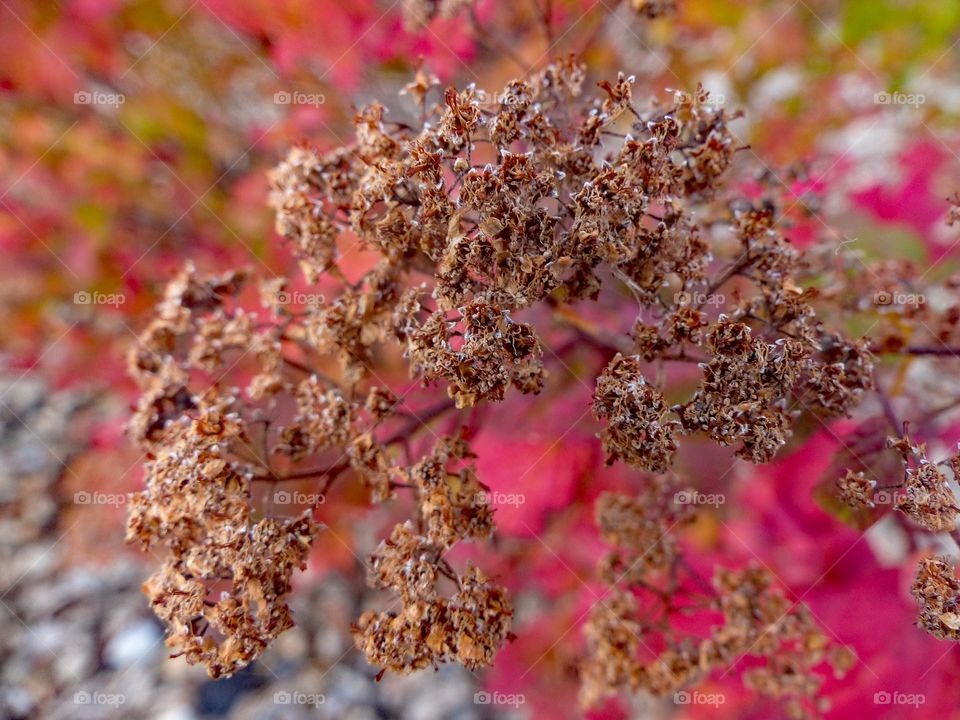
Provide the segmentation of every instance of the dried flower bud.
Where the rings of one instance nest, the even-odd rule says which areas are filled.
[[[923,527],[934,532],[948,532],[956,529],[957,516],[960,510],[956,505],[956,499],[947,484],[946,478],[936,465],[923,461],[917,469],[908,469],[906,481],[906,493],[897,499],[896,509],[906,514],[912,520]]]
[[[609,464],[619,459],[655,472],[661,472],[670,466],[677,447],[672,434],[677,422],[664,420],[667,407],[662,395],[646,382],[641,372],[640,356],[625,356],[618,354],[608,365],[598,379],[593,408],[596,418],[607,420],[608,425],[600,434]]]
[[[918,565],[917,574],[911,590],[920,607],[919,623],[922,628],[938,639],[960,640],[960,582],[957,578],[954,565],[941,555],[922,559]]]
[[[876,481],[867,479],[863,472],[855,472],[848,469],[843,477],[837,480],[837,485],[839,492],[839,501],[850,507],[856,509],[874,507],[874,497],[877,485]]]

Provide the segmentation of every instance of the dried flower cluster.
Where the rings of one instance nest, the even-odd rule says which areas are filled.
[[[582,668],[581,702],[588,707],[619,691],[644,692],[657,696],[670,695],[707,676],[713,670],[731,668],[746,656],[763,661],[742,673],[745,684],[760,693],[783,701],[790,717],[811,717],[823,708],[816,697],[824,679],[813,670],[825,661],[840,675],[850,668],[853,658],[847,649],[834,645],[820,630],[805,606],[793,603],[774,588],[769,573],[756,567],[742,570],[717,569],[711,592],[701,602],[684,601],[678,571],[677,543],[668,537],[677,521],[661,521],[659,512],[648,504],[664,489],[653,483],[639,498],[605,495],[598,504],[598,522],[604,539],[614,548],[601,565],[601,575],[611,590],[594,606],[585,629],[589,652]],[[715,612],[723,617],[707,637],[677,637],[668,628],[671,614]],[[651,649],[666,644],[658,653]],[[656,600],[651,610],[650,597]]]
[[[672,429],[680,423],[663,419],[668,409],[665,401],[661,394],[647,383],[642,374],[642,360],[636,356],[625,357],[618,354],[604,370],[597,382],[593,410],[598,419],[606,419],[609,425],[599,434],[610,463],[621,460],[655,472],[662,472],[670,466],[677,448]]]
[[[675,504],[665,480],[649,482],[637,498],[610,493],[603,493],[596,502],[596,517],[602,540],[613,548],[601,562],[599,574],[602,580],[612,586],[625,579],[628,583],[641,580],[646,573],[667,570],[678,557],[678,549],[675,535],[670,531],[692,519],[691,506]]]
[[[919,562],[917,575],[912,587],[912,592],[920,606],[919,624],[928,632],[936,638],[960,641],[960,581],[957,577],[954,566],[945,557],[937,556],[923,559]]]
[[[936,438],[949,423],[940,419],[957,405],[952,388],[944,386],[943,380],[957,356],[960,318],[960,277],[948,276],[939,282],[930,281],[912,261],[884,260],[866,262],[856,255],[833,255],[833,262],[818,262],[822,281],[829,290],[823,294],[838,316],[872,318],[870,351],[881,359],[892,360],[890,378],[883,381],[887,387],[910,366],[919,379],[928,373],[934,382],[919,381],[898,390],[911,417],[901,423],[893,396],[874,386],[883,411],[881,423],[863,423],[864,431],[843,459],[855,468],[847,467],[836,483],[838,502],[856,512],[867,510],[871,521],[883,513],[876,500],[882,490],[887,504],[910,521],[903,524],[907,533],[956,533],[960,507],[949,480],[960,478],[960,454],[936,462],[929,459],[925,443],[914,441],[907,433],[908,424],[916,428],[911,434]],[[913,592],[920,605],[920,626],[939,639],[960,639],[950,626],[953,621],[954,571],[945,558],[921,559]],[[958,217],[955,196],[946,223],[953,225]],[[884,456],[895,455],[895,462]]]
[[[659,357],[675,344],[661,335],[664,324],[667,336],[677,341],[677,314],[689,309],[680,307],[673,317],[661,322],[661,333],[647,324],[637,334],[643,353],[625,358],[618,354],[600,377],[595,397],[594,414],[610,423],[601,436],[609,459],[620,459],[648,470],[663,471],[676,450],[676,435],[703,432],[721,445],[740,444],[736,454],[757,463],[768,462],[786,442],[797,406],[825,417],[847,414],[871,385],[872,363],[863,342],[851,342],[814,324],[812,308],[795,296],[794,312],[785,313],[782,304],[752,299],[733,312],[735,319],[761,318],[769,328],[776,328],[781,336],[771,341],[757,336],[747,323],[721,316],[716,323],[707,325],[702,313],[686,314],[681,325],[687,329],[679,343],[682,350],[689,343],[710,354],[710,360],[700,363],[704,378],[690,400],[670,409],[679,419],[665,419],[667,408],[658,390],[649,387],[642,373],[643,359]]]
[[[457,542],[488,539],[493,527],[492,510],[472,467],[466,466],[453,473],[448,466],[471,455],[463,440],[445,438],[438,441],[433,452],[410,469],[407,481],[417,489],[420,533],[410,521],[396,525],[392,533],[369,558],[371,586],[392,589],[403,601],[400,611],[364,612],[354,630],[356,644],[372,664],[403,673],[454,660],[472,669],[490,664],[497,650],[508,637],[513,610],[504,588],[489,581],[479,569],[471,566],[459,577],[442,555]],[[438,584],[443,577],[454,583],[457,591],[450,599],[439,595]]]
[[[229,675],[259,655],[270,641],[293,624],[284,596],[289,592],[292,571],[303,568],[316,528],[308,513],[297,519],[252,519],[249,501],[250,476],[228,459],[225,450],[242,432],[236,420],[215,407],[201,409],[196,420],[180,419],[165,430],[164,444],[147,466],[147,489],[134,497],[128,533],[147,547],[162,543],[170,548],[170,556],[159,570],[143,586],[158,617],[169,627],[167,645],[192,662],[204,662],[212,677]]]
[[[739,454],[759,463],[769,460],[788,438],[791,412],[797,404],[826,416],[846,414],[871,384],[872,363],[864,347],[822,327],[811,303],[817,292],[795,284],[802,260],[777,231],[774,211],[765,206],[736,209],[729,219],[741,245],[739,258],[711,280],[706,272],[712,251],[693,218],[693,208],[712,196],[735,151],[723,111],[707,107],[704,92],[674,109],[642,115],[632,104],[632,77],[601,84],[608,97],[570,108],[581,96],[584,68],[570,63],[553,66],[527,81],[513,81],[496,97],[473,88],[446,91],[443,104],[425,109],[432,79],[421,75],[408,88],[428,118],[419,132],[384,121],[384,108],[374,105],[359,114],[356,147],[304,160],[305,148],[296,148],[274,174],[273,206],[278,210],[278,230],[297,245],[309,279],[327,270],[336,252],[336,229],[349,229],[386,256],[367,280],[376,290],[337,301],[335,323],[325,310],[312,323],[311,336],[339,348],[346,365],[359,374],[372,344],[392,330],[405,345],[413,368],[426,379],[444,378],[459,407],[501,398],[510,383],[529,394],[543,386],[542,347],[532,326],[512,320],[510,314],[546,300],[554,304],[598,295],[604,268],[635,294],[643,310],[635,325],[636,351],[628,383],[642,377],[641,362],[686,357],[697,347],[704,353],[702,387],[676,411],[679,421],[661,422],[652,404],[642,419],[637,412],[644,399],[620,400],[615,411],[598,398],[596,414],[620,425],[605,432],[607,454],[653,470],[667,466],[676,431],[704,432],[721,444],[741,443]],[[734,277],[749,279],[756,289],[730,306],[728,316],[711,323],[697,297],[709,298]],[[423,273],[432,262],[434,310],[421,322],[422,295],[418,288],[407,290],[392,316],[398,293],[388,289],[401,273]],[[603,397],[611,403],[623,358],[603,374]],[[635,118],[626,137],[612,131],[627,114]],[[664,303],[664,288],[674,288],[673,302]],[[644,442],[632,434],[653,432]]]
[[[472,406],[482,399],[497,401],[503,399],[506,390],[511,384],[524,393],[539,393],[543,383],[543,371],[540,345],[531,326],[512,321],[507,310],[483,303],[473,303],[461,309],[459,317],[451,321],[443,312],[434,312],[422,326],[409,334],[408,347],[412,369],[421,373],[425,379],[444,378],[449,384],[449,393],[459,407]],[[451,344],[454,334],[463,340],[456,350]]]
[[[254,335],[250,315],[225,312],[224,303],[242,287],[243,275],[233,274],[201,280],[190,267],[171,283],[156,318],[143,334],[130,359],[131,372],[143,388],[143,395],[130,425],[131,434],[148,453],[145,490],[133,496],[127,536],[147,548],[163,544],[171,553],[161,568],[143,586],[154,610],[168,627],[167,645],[192,662],[203,662],[213,677],[231,674],[258,656],[273,638],[294,624],[283,597],[289,592],[292,572],[303,567],[317,527],[308,513],[296,518],[255,518],[250,501],[250,487],[256,476],[251,466],[237,459],[249,443],[241,413],[238,388],[223,393],[212,387],[203,393],[191,392],[189,372],[192,367],[209,372],[223,364],[223,354],[233,347],[243,347],[260,357],[266,369],[273,365],[270,338]],[[258,394],[259,377],[246,388],[252,396]],[[180,363],[174,359],[178,350],[185,356]],[[189,348],[183,341],[192,336],[194,341]]]
[[[168,547],[171,558],[145,587],[176,649],[217,676],[231,673],[258,655],[291,621],[283,598],[317,531],[310,505],[283,517],[253,489],[305,482],[322,497],[340,477],[366,485],[375,504],[409,493],[416,508],[369,557],[369,585],[392,592],[400,608],[364,611],[354,627],[355,644],[376,666],[402,673],[454,660],[472,669],[490,664],[509,634],[513,612],[505,589],[471,566],[458,573],[445,556],[454,544],[491,538],[494,517],[463,436],[449,430],[420,458],[410,440],[438,416],[504,398],[511,387],[525,394],[540,393],[549,377],[542,322],[561,321],[604,355],[593,406],[609,463],[621,460],[655,474],[669,471],[682,437],[699,433],[755,462],[767,462],[784,445],[797,415],[843,416],[871,386],[873,365],[865,342],[850,341],[817,319],[815,289],[801,285],[808,267],[778,230],[774,203],[729,200],[722,189],[737,149],[723,110],[711,106],[702,90],[669,106],[635,100],[632,76],[601,83],[597,97],[584,92],[586,68],[568,59],[506,86],[501,93],[438,87],[436,79],[421,71],[405,89],[420,116],[417,124],[390,121],[379,103],[359,109],[355,143],[323,154],[307,145],[295,146],[269,177],[277,231],[296,253],[305,281],[319,290],[303,305],[291,305],[284,279],[260,283],[260,310],[250,312],[244,272],[202,278],[190,266],[174,280],[131,356],[130,371],[144,390],[129,431],[149,455],[147,486],[130,513],[129,537]],[[605,495],[598,505],[601,533],[614,548],[600,568],[613,593],[587,629],[594,657],[583,669],[587,704],[618,688],[668,693],[747,652],[768,659],[753,681],[765,692],[806,700],[819,686],[807,671],[827,653],[813,625],[754,573],[718,575],[713,605],[726,619],[710,639],[669,648],[654,661],[638,658],[639,637],[664,630],[629,619],[639,608],[621,582],[669,596],[683,559],[671,530],[690,519],[691,509],[671,502],[674,480],[652,479],[639,499]],[[572,312],[575,302],[597,299],[603,288],[635,298],[639,309],[631,328],[600,332]],[[424,387],[443,384],[450,400],[415,412],[378,378],[377,365],[402,360]],[[700,368],[700,384],[684,402],[670,406],[664,396],[662,368],[672,362]],[[341,260],[357,243],[378,256],[352,281]],[[426,16],[448,3],[422,3]]]
[[[885,447],[895,451],[903,468],[901,479],[884,488],[892,493],[894,509],[903,514],[917,527],[932,533],[951,533],[957,530],[957,521],[960,507],[940,464],[949,465],[956,479],[960,466],[960,454],[952,456],[943,463],[930,462],[924,443],[915,443],[909,436],[903,434],[887,438]],[[960,615],[954,615],[958,584],[952,565],[944,558],[924,558],[919,561],[913,593],[920,606],[919,625],[938,638],[960,640]],[[868,479],[864,471],[848,471],[837,482],[839,500],[853,509],[874,508],[878,482],[874,479]],[[956,621],[957,628],[951,628],[950,624]]]
[[[875,498],[878,481],[867,478],[863,471],[855,472],[847,468],[845,475],[837,480],[838,496],[839,500],[845,505],[855,509],[875,507]]]
[[[812,304],[818,293],[812,288],[802,289],[797,282],[806,270],[802,258],[777,231],[774,212],[768,206],[735,210],[730,222],[740,244],[740,256],[713,278],[707,277],[704,261],[711,251],[689,219],[679,224],[674,207],[660,225],[661,232],[673,222],[673,241],[641,245],[661,252],[670,250],[679,237],[687,244],[674,266],[653,268],[645,261],[643,273],[627,271],[633,291],[647,312],[638,317],[633,330],[635,355],[623,359],[619,354],[601,376],[595,403],[595,414],[611,423],[602,436],[607,455],[653,471],[663,469],[675,449],[677,435],[702,432],[721,445],[739,444],[738,455],[757,463],[769,461],[788,439],[793,416],[803,409],[824,418],[848,414],[872,385],[873,364],[865,341],[851,341],[823,326]],[[691,399],[670,409],[677,417],[665,419],[663,402],[655,388],[638,389],[647,385],[642,362],[697,361],[704,377]],[[710,303],[721,304],[725,297],[717,291],[735,278],[748,280],[750,286],[737,288],[737,300],[712,321],[703,309]],[[668,276],[680,279],[671,302],[665,302],[660,292]]]
[[[956,527],[956,518],[960,508],[956,508],[956,500],[943,473],[933,464],[927,462],[921,464],[917,469],[908,469],[905,485],[905,493],[897,501],[896,508],[922,527],[934,532],[953,531]]]
[[[461,439],[440,439],[432,452],[407,469],[396,463],[389,446],[410,436],[410,420],[392,440],[378,441],[373,430],[399,413],[400,399],[384,388],[373,384],[364,397],[356,398],[315,373],[296,379],[299,364],[283,353],[291,351],[290,318],[261,324],[235,302],[245,283],[242,275],[202,278],[190,266],[170,284],[157,316],[130,355],[131,371],[145,390],[129,429],[148,454],[146,489],[134,497],[129,518],[129,537],[148,547],[161,543],[171,550],[168,560],[143,587],[156,612],[168,627],[168,645],[192,663],[203,662],[213,677],[227,676],[256,658],[279,633],[293,625],[285,600],[293,570],[302,567],[317,529],[309,507],[298,517],[253,519],[266,508],[254,508],[252,485],[309,478],[324,479],[324,491],[338,475],[351,468],[370,488],[373,501],[386,501],[400,487],[413,490],[419,503],[421,535],[403,523],[372,558],[371,585],[395,589],[405,602],[402,615],[367,613],[359,621],[357,643],[373,661],[399,671],[455,659],[472,668],[489,663],[508,633],[512,611],[504,589],[488,581],[477,568],[469,568],[458,578],[442,554],[458,541],[487,539],[492,531],[492,508],[471,466],[452,471],[450,465],[470,456],[468,445]],[[224,386],[222,376],[248,356],[254,361],[245,386]],[[339,451],[337,463],[305,472],[292,472],[297,463]],[[435,584],[441,574],[455,583],[457,591],[450,600],[438,597]],[[288,397],[293,408],[282,425],[274,417],[281,394]],[[289,470],[279,475],[273,464],[284,457]],[[201,377],[216,377],[201,393]],[[446,402],[436,413],[453,406]]]
[[[420,132],[384,120],[385,108],[375,105],[357,115],[357,146],[305,161],[306,149],[297,147],[273,175],[273,205],[278,211],[278,230],[296,245],[308,274],[323,273],[335,253],[335,234],[326,232],[327,225],[353,232],[383,253],[390,269],[379,269],[380,277],[426,272],[435,284],[429,289],[436,302],[426,338],[415,333],[428,323],[413,322],[421,309],[415,287],[398,305],[410,318],[395,318],[393,329],[414,351],[426,352],[429,339],[445,346],[444,321],[509,323],[509,313],[545,299],[593,298],[600,288],[599,267],[611,266],[652,303],[669,273],[692,277],[703,267],[706,248],[678,199],[706,195],[730,162],[733,148],[722,111],[709,111],[698,105],[685,108],[687,123],[659,110],[633,124],[634,133],[609,152],[604,141],[619,134],[608,131],[628,111],[640,117],[631,104],[632,77],[603,84],[606,99],[580,100],[586,69],[570,62],[553,66],[526,81],[513,81],[497,96],[472,88],[446,91],[442,105],[424,106],[434,79],[421,75],[407,89],[423,107],[426,119]],[[534,349],[528,328],[512,328],[517,340],[495,352],[526,359]],[[363,318],[375,326],[387,293],[368,299]],[[662,223],[645,214],[655,203],[667,205]],[[305,237],[302,229],[314,226],[321,217],[324,230]],[[378,333],[370,326],[360,344],[369,345]],[[347,345],[341,337],[330,338],[336,345]]]
[[[479,569],[471,566],[458,577],[441,557],[442,549],[416,533],[411,524],[397,525],[391,536],[370,559],[373,570],[372,582],[378,587],[388,587],[400,594],[403,604],[400,611],[364,612],[354,629],[356,645],[372,664],[400,673],[407,673],[449,661],[457,661],[471,669],[490,665],[498,649],[508,637],[513,610],[504,588],[489,581]],[[441,597],[436,590],[441,575],[455,583],[457,590],[450,598]]]

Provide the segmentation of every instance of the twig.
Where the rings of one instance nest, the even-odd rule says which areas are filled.
[[[871,348],[871,352],[878,354],[904,354],[922,356],[935,356],[956,357],[960,358],[960,348],[940,347],[909,347],[894,351],[885,351],[880,348]]]

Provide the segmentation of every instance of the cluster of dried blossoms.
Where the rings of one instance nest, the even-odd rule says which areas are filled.
[[[395,670],[414,669],[454,659],[471,668],[487,664],[508,635],[512,610],[504,590],[471,566],[459,577],[443,556],[457,541],[488,539],[492,530],[492,511],[485,490],[470,467],[450,468],[471,454],[463,439],[441,438],[431,453],[409,467],[397,464],[397,445],[410,437],[422,420],[399,410],[400,398],[376,384],[360,397],[309,371],[290,356],[311,342],[294,330],[292,317],[276,304],[277,284],[264,284],[266,318],[245,311],[237,300],[246,278],[240,273],[201,278],[190,266],[170,284],[158,312],[130,356],[130,371],[144,390],[129,430],[147,454],[145,490],[133,497],[127,536],[149,548],[160,544],[170,551],[164,565],[143,586],[153,608],[168,627],[168,645],[191,663],[202,662],[213,677],[229,675],[255,659],[279,633],[293,625],[286,599],[293,570],[302,569],[318,528],[308,507],[298,517],[267,517],[270,507],[256,507],[253,487],[313,478],[325,493],[338,475],[351,471],[368,486],[375,503],[393,498],[397,488],[411,489],[418,501],[417,529],[409,522],[400,525],[371,558],[371,585],[393,589],[403,600],[402,613],[365,613],[358,622],[356,640],[372,661]],[[228,385],[223,381],[246,357],[252,361],[243,385]],[[303,460],[338,454],[337,462],[309,470],[297,470]],[[448,600],[437,595],[441,575],[455,585],[456,593]],[[405,420],[388,438],[376,439],[375,429],[396,420]],[[453,406],[445,402],[433,414]]]
[[[948,380],[960,353],[960,276],[950,274],[937,282],[929,277],[931,268],[924,269],[909,260],[865,260],[857,254],[829,252],[834,258],[818,263],[823,289],[820,296],[832,305],[835,315],[870,320],[870,350],[881,362],[874,394],[881,412],[877,422],[866,422],[841,453],[844,474],[835,481],[835,497],[860,526],[871,523],[892,509],[915,549],[929,543],[915,539],[921,533],[949,534],[960,540],[957,526],[960,504],[952,487],[960,477],[960,453],[939,461],[931,460],[925,443],[911,438],[924,437],[940,445],[951,426],[956,423],[956,410],[960,405],[960,390]],[[956,583],[953,567],[945,557],[921,559],[913,592],[921,607],[919,625],[937,638],[960,640],[950,626],[955,593],[949,588]],[[960,217],[959,196],[952,199],[946,223],[953,226]]]
[[[171,284],[155,318],[130,357],[130,370],[144,390],[129,430],[147,454],[145,489],[132,498],[127,536],[148,548],[161,544],[171,551],[164,564],[143,586],[152,606],[168,628],[167,644],[191,663],[204,662],[213,677],[229,675],[255,659],[278,634],[294,625],[284,597],[289,591],[292,571],[303,568],[316,527],[309,513],[297,518],[257,518],[251,503],[251,483],[258,479],[255,467],[241,459],[249,443],[239,390],[222,391],[214,387],[201,394],[191,392],[191,369],[211,371],[222,364],[225,353],[236,347],[252,347],[268,368],[272,363],[271,339],[254,333],[251,315],[225,311],[225,300],[238,291],[243,279],[239,273],[200,281],[189,269]],[[251,397],[256,393],[260,377],[247,387]]]
[[[919,625],[936,638],[960,641],[960,582],[956,575],[954,566],[946,557],[936,556],[920,560],[917,575],[912,587],[912,592],[920,607]]]
[[[889,439],[888,445],[896,450],[901,454],[906,469],[902,485],[902,493],[898,495],[895,504],[895,509],[903,513],[916,524],[932,532],[948,532],[956,529],[957,515],[960,511],[956,504],[956,500],[945,475],[936,464],[930,462],[926,455],[925,446],[912,444],[907,437]],[[956,468],[960,462],[960,457],[953,457],[950,466]],[[915,467],[910,467],[912,458],[917,458]]]
[[[803,410],[824,418],[846,415],[872,386],[873,364],[865,341],[851,341],[822,325],[812,303],[818,291],[798,285],[798,277],[806,270],[801,258],[775,229],[776,219],[772,208],[751,208],[733,213],[732,228],[739,243],[740,256],[714,280],[709,281],[701,263],[687,265],[682,285],[654,323],[639,317],[633,331],[636,354],[626,357],[618,355],[602,374],[595,398],[595,414],[610,424],[602,436],[609,460],[621,459],[646,470],[663,471],[676,448],[676,437],[681,434],[703,433],[722,445],[738,444],[737,455],[758,463],[770,461],[788,439],[793,417]],[[670,419],[663,397],[643,377],[644,361],[697,360],[703,378],[690,400],[668,409],[676,418]],[[734,277],[748,280],[754,292],[741,287],[724,313],[711,321],[702,307],[721,295],[717,292]]]
[[[726,201],[719,192],[737,149],[724,113],[699,92],[669,105],[635,103],[632,76],[599,83],[599,95],[584,93],[585,67],[565,60],[491,94],[474,87],[440,90],[435,79],[421,72],[405,90],[415,101],[418,122],[391,121],[376,103],[356,114],[356,143],[325,153],[300,145],[272,172],[270,203],[276,212],[278,232],[293,246],[308,284],[324,283],[325,296],[300,308],[287,306],[283,280],[261,283],[259,312],[244,311],[242,273],[204,279],[189,268],[175,280],[131,357],[131,369],[144,391],[130,430],[150,455],[146,486],[130,512],[130,537],[169,548],[171,558],[145,588],[169,630],[169,643],[220,676],[248,663],[291,621],[283,597],[316,532],[309,507],[297,518],[272,517],[274,507],[257,505],[252,487],[311,480],[321,496],[338,477],[354,477],[368,486],[373,503],[391,500],[400,490],[413,496],[417,510],[369,557],[370,585],[396,594],[400,608],[363,613],[354,628],[355,642],[372,663],[401,673],[454,659],[471,668],[487,665],[510,634],[511,606],[504,590],[471,566],[458,575],[444,555],[455,543],[488,539],[493,517],[462,438],[445,436],[419,461],[403,455],[409,436],[438,414],[503,398],[510,387],[532,395],[545,386],[545,346],[533,320],[570,317],[573,303],[599,297],[602,285],[633,297],[640,308],[630,331],[599,333],[587,323],[573,323],[584,340],[619,351],[598,377],[594,408],[607,456],[655,472],[668,471],[682,435],[702,434],[755,462],[768,461],[787,440],[794,417],[804,410],[824,418],[847,413],[871,385],[872,366],[865,344],[848,340],[816,319],[814,288],[802,286],[804,261],[780,233],[772,204]],[[673,573],[677,552],[665,524],[683,521],[683,512],[664,503],[665,482],[645,501],[606,498],[601,504],[601,531],[618,549],[603,565],[623,628],[596,616],[590,630],[595,657],[585,669],[587,702],[613,688],[667,690],[701,675],[757,642],[769,670],[756,684],[777,693],[807,697],[815,682],[769,688],[778,672],[795,684],[824,651],[802,611],[775,624],[774,643],[765,642],[765,623],[786,606],[756,574],[722,575],[716,591],[727,623],[696,652],[675,648],[665,662],[635,665],[632,641],[606,638],[627,629],[633,601],[618,582],[646,583],[645,573]],[[425,386],[440,380],[450,399],[427,412],[411,413],[372,369],[392,351]],[[699,364],[700,384],[687,401],[670,406],[663,396],[662,367],[671,362]],[[377,261],[354,282],[341,267],[341,252],[358,244],[377,253]],[[611,652],[624,667],[611,669]]]
[[[691,517],[688,504],[672,508],[664,500],[667,482],[661,479],[651,481],[637,498],[606,494],[598,500],[597,517],[603,539],[613,547],[600,564],[600,575],[610,589],[592,609],[585,630],[589,653],[582,667],[581,701],[587,708],[620,691],[645,692],[656,697],[672,695],[720,670],[728,671],[745,658],[751,658],[750,668],[741,674],[746,687],[783,702],[789,717],[815,717],[825,706],[817,696],[824,679],[814,668],[827,662],[838,676],[849,670],[855,658],[848,650],[833,643],[821,632],[806,607],[792,602],[776,589],[768,572],[758,568],[717,570],[711,587],[697,576],[703,590],[682,577],[684,562],[670,531]],[[720,616],[722,623],[712,626],[709,635],[678,637],[670,623],[678,617],[703,615]]]
[[[857,471],[849,469],[836,482],[838,499],[849,508],[874,512],[877,508],[881,497],[897,511],[907,518],[914,527],[933,533],[956,533],[960,506],[942,466],[948,466],[954,478],[960,477],[960,453],[940,463],[930,461],[924,444],[913,442],[906,434],[887,438],[885,447],[896,452],[903,468],[901,477],[880,488],[878,480],[867,476],[877,474],[870,467]],[[939,639],[960,640],[960,615],[955,615],[958,583],[953,565],[944,557],[920,559],[912,592],[920,605],[919,625]]]
[[[364,612],[354,629],[356,644],[371,663],[403,674],[454,659],[472,670],[492,663],[496,651],[508,637],[513,610],[504,588],[489,581],[477,567],[470,567],[459,577],[442,555],[459,541],[488,539],[493,529],[493,513],[483,487],[469,465],[454,473],[449,466],[471,455],[464,441],[443,437],[432,453],[413,466],[407,476],[407,483],[416,488],[419,505],[419,530],[409,521],[398,525],[369,558],[371,586],[390,589],[398,595],[402,604],[400,611]],[[456,592],[450,599],[439,595],[438,584],[445,578],[455,586]]]

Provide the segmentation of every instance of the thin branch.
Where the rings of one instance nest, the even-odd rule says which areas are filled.
[[[960,358],[960,348],[940,347],[909,347],[894,351],[886,351],[881,348],[871,349],[871,352],[878,354],[901,354],[923,356],[933,356],[956,357]]]

